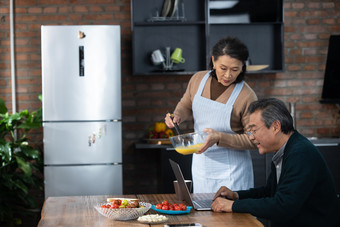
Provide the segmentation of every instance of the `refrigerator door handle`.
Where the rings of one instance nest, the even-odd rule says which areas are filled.
[[[84,60],[84,46],[79,46],[79,75],[80,77],[84,77],[84,71],[85,73],[84,67],[85,69]]]

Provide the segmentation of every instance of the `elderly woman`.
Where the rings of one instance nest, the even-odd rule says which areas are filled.
[[[247,83],[243,81],[246,70],[246,62],[249,55],[247,47],[237,38],[230,37],[226,37],[217,42],[213,48],[212,53],[210,66],[212,70],[198,72],[192,76],[185,93],[175,109],[173,119],[168,115],[164,118],[168,127],[173,128],[175,123],[179,124],[194,117],[194,131],[205,131],[210,133],[203,147],[197,153],[193,154],[192,168],[193,186],[195,193],[207,193],[216,192],[222,185],[227,185],[234,190],[241,190],[253,187],[253,168],[249,149],[255,149],[255,147],[244,132],[244,128],[248,124],[249,116],[247,112],[248,107],[253,101],[257,100],[257,96]]]

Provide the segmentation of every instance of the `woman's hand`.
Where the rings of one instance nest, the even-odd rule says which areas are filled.
[[[180,121],[180,117],[178,115],[174,115],[173,117],[173,121],[171,118],[171,114],[169,113],[167,113],[165,119],[165,124],[166,124],[168,128],[174,128],[174,123],[177,123],[179,126],[181,119]]]
[[[205,130],[204,128],[204,132],[208,132],[209,134],[204,144],[198,152],[195,153],[200,154],[204,152],[210,147],[219,142],[220,138],[220,134],[214,130],[210,128],[206,128]]]

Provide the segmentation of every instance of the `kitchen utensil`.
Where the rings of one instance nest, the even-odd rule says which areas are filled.
[[[170,137],[170,140],[173,146],[178,153],[185,155],[191,154],[196,152],[200,150],[204,143],[208,135],[208,133],[204,132],[192,132],[194,133],[181,134],[177,136]]]
[[[171,0],[164,0],[162,11],[162,12],[161,16],[163,17],[167,17],[167,16],[169,13],[171,6],[172,3]]]
[[[154,65],[158,65],[164,62],[165,62],[165,60],[163,56],[163,55],[159,49],[155,50],[154,50],[151,55],[151,61],[152,61]]]
[[[173,65],[173,62],[170,58],[170,47],[168,47],[164,48],[166,49],[166,60],[167,61],[163,62],[163,69],[166,70],[171,70]]]
[[[185,63],[185,59],[182,56],[182,52],[183,52],[181,48],[175,48],[175,49],[171,56],[171,60],[175,63]]]
[[[167,16],[169,17],[173,17],[175,12],[177,11],[178,1],[179,0],[171,0],[171,4],[170,9]]]
[[[174,116],[173,118],[173,114],[168,113],[174,125],[176,131],[178,135],[182,134],[180,129],[177,123],[174,123],[173,120]]]

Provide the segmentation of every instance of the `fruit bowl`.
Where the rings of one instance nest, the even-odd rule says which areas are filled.
[[[151,207],[151,203],[139,202],[140,207],[138,208],[119,208],[117,209],[103,208],[100,206],[107,204],[105,203],[99,204],[93,207],[100,213],[100,214],[108,218],[110,218],[116,220],[127,220],[136,219],[140,216],[147,212]]]
[[[204,132],[195,132],[191,133],[183,134],[176,136],[170,137],[170,140],[173,146],[177,152],[181,154],[186,155],[192,154],[200,150],[200,149],[203,145],[208,135],[208,133]]]
[[[171,144],[170,140],[168,139],[170,138],[160,138],[158,139],[146,139],[146,142],[150,144],[156,144],[160,145],[167,144]]]

